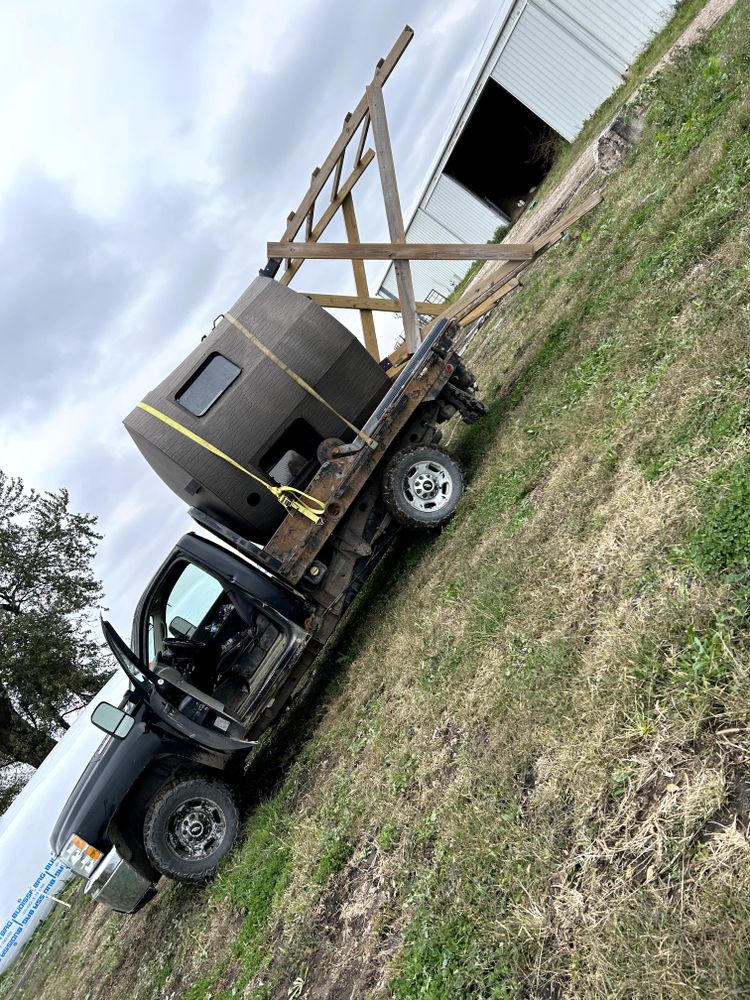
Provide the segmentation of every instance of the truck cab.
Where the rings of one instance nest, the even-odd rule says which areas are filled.
[[[257,738],[282,705],[278,702],[308,645],[310,608],[304,596],[278,581],[244,557],[198,535],[188,534],[179,541],[146,589],[135,612],[131,642],[128,646],[108,622],[102,622],[105,636],[130,685],[119,704],[98,703],[90,718],[106,735],[71,794],[52,832],[52,848],[73,872],[86,879],[86,893],[116,910],[132,913],[152,897],[155,883],[161,875],[192,883],[210,877],[237,837],[238,817],[232,786]]]

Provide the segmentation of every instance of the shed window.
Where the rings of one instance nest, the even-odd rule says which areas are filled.
[[[176,401],[195,416],[203,416],[240,374],[241,368],[220,354],[214,352],[176,395]]]

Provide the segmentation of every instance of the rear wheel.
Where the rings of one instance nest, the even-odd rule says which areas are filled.
[[[444,449],[434,446],[417,446],[402,450],[395,455],[386,468],[383,481],[383,495],[385,502],[395,519],[403,525],[415,528],[434,528],[447,523],[453,515],[465,489],[464,476],[461,464]]]
[[[154,796],[147,810],[144,826],[144,844],[149,860],[161,874],[181,882],[203,882],[215,874],[220,861],[234,845],[239,830],[239,815],[232,792],[224,782],[198,775],[177,778],[162,787]]]

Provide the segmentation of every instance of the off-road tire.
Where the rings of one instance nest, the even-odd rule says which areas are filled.
[[[172,780],[156,792],[147,809],[143,831],[145,851],[152,865],[163,875],[179,882],[196,883],[205,882],[215,874],[219,863],[234,845],[239,831],[239,814],[233,794],[223,781],[199,775],[188,775]],[[199,835],[194,839],[187,834],[191,816],[204,817],[193,821],[193,830],[203,821],[205,834],[202,844]],[[194,847],[198,855],[191,858],[190,853]]]
[[[446,524],[454,515],[465,489],[464,472],[459,462],[445,449],[437,446],[419,445],[403,449],[395,454],[388,464],[384,473],[382,491],[385,504],[396,521],[406,527],[422,530],[436,528]],[[437,505],[432,509],[420,509],[420,499],[414,495],[413,484],[420,467],[428,468],[432,465],[439,469],[436,478],[443,482],[448,481],[450,486],[442,503],[436,494]]]

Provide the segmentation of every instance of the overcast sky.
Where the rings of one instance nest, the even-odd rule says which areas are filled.
[[[143,585],[189,521],[182,504],[149,469],[120,423],[136,402],[171,370],[207,331],[214,316],[232,304],[265,262],[265,242],[281,237],[287,213],[302,199],[312,168],[321,162],[375,69],[407,21],[417,36],[385,89],[404,210],[409,211],[503,0],[380,0],[355,4],[347,0],[290,0],[282,5],[231,0],[54,0],[4,0],[0,7],[0,315],[0,468],[41,490],[69,487],[74,508],[95,513],[104,536],[97,565],[116,627],[128,634],[130,614]],[[361,233],[366,240],[387,239],[374,166],[356,192]],[[298,290],[353,291],[349,269],[311,261],[293,283]],[[371,272],[374,285],[384,266],[376,263]],[[344,237],[331,226],[331,240]]]
[[[131,611],[145,583],[181,533],[192,526],[183,506],[146,465],[120,423],[129,410],[191,350],[217,314],[231,305],[265,262],[265,242],[281,237],[287,215],[306,191],[311,170],[323,159],[374,70],[407,21],[416,29],[415,39],[385,90],[404,211],[413,207],[439,143],[505,0],[372,0],[368,3],[325,0],[254,4],[227,0],[4,0],[0,6],[0,450],[0,468],[42,491],[68,486],[74,509],[96,513],[104,538],[97,563],[115,626],[129,636]],[[0,917],[4,917],[48,853],[47,831],[98,736],[89,725],[85,739],[77,729],[0,822]],[[373,167],[356,192],[362,238],[388,238]],[[348,267],[308,263],[293,284],[298,290],[353,291]],[[13,844],[25,843],[26,868],[16,866]],[[384,268],[376,263],[370,272],[373,289]],[[343,233],[331,226],[330,239],[343,239]]]

